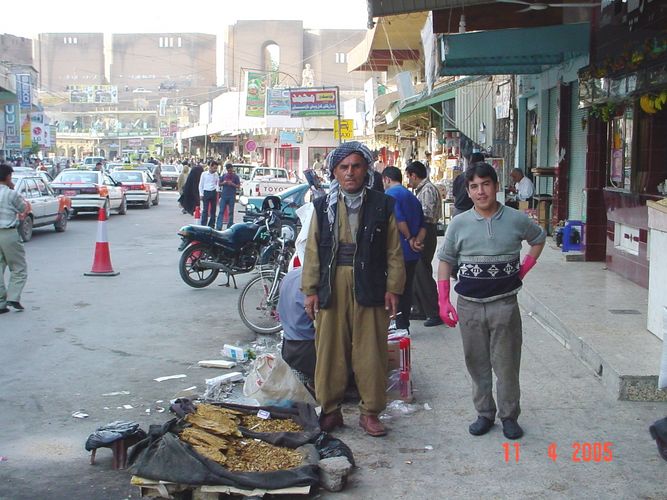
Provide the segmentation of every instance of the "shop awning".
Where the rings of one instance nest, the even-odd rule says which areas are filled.
[[[590,28],[589,22],[564,25],[528,28],[482,31],[438,36],[439,52],[441,60],[440,76],[461,75],[528,74],[540,73],[549,67],[588,53]]]
[[[428,11],[442,9],[458,8],[464,6],[468,6],[494,3],[496,0],[367,0],[369,23],[376,17],[381,17],[398,15],[422,11]]]
[[[406,61],[417,61],[420,57],[421,38],[420,34],[429,12],[420,12],[397,17],[391,17],[380,19],[374,27],[368,30],[364,40],[348,53],[348,62],[347,66],[348,72],[355,71],[387,71],[390,66],[397,66]]]

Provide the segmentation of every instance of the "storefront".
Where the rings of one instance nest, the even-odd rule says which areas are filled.
[[[625,4],[618,10],[614,4],[604,8],[596,28],[590,66],[579,72],[581,105],[587,107],[589,128],[586,189],[587,195],[587,254],[606,260],[609,269],[644,287],[648,287],[648,218],[647,201],[663,199],[667,194],[664,181],[667,177],[667,67],[667,37],[660,29],[667,21],[667,5],[654,2],[641,11]]]

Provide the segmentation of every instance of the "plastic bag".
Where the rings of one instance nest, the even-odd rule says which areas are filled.
[[[352,451],[344,442],[339,439],[329,436],[326,432],[322,432],[315,441],[314,444],[320,456],[320,459],[323,459],[342,456],[347,458],[351,465],[355,467],[355,463]]]
[[[307,403],[315,407],[317,403],[307,389],[296,377],[287,363],[278,355],[265,354],[258,357],[252,364],[244,385],[243,392],[246,397],[254,398],[262,405],[289,406],[294,402],[302,402]]]
[[[138,423],[130,421],[115,421],[97,428],[96,431],[89,436],[85,444],[85,450],[90,451],[98,448],[103,447],[120,439],[131,437],[135,437],[138,439],[142,439],[146,437],[146,433],[140,428]]]

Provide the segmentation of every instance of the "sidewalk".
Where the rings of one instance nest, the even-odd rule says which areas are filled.
[[[646,329],[648,291],[610,271],[606,270],[604,262],[565,262],[565,255],[555,245],[552,239],[548,237],[546,246],[536,266],[528,275],[519,297],[521,305],[525,311],[587,366],[618,399],[637,401],[667,401],[667,392],[656,390],[663,342]]]

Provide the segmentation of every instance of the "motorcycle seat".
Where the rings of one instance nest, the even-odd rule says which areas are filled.
[[[258,226],[248,223],[238,223],[223,231],[212,230],[211,236],[218,241],[229,246],[239,247],[251,241],[255,236]]]

